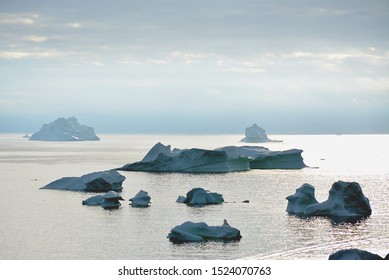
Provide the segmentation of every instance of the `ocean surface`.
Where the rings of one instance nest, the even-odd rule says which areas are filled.
[[[18,134],[0,134],[0,259],[74,259],[78,260],[119,259],[287,259],[327,259],[329,254],[343,248],[359,248],[385,256],[389,251],[389,135],[268,135],[272,139],[284,140],[280,143],[265,143],[261,145],[274,150],[297,148],[302,149],[305,163],[313,168],[298,170],[260,170],[223,174],[158,174],[138,172],[120,172],[126,177],[121,195],[125,200],[118,210],[105,210],[98,206],[83,206],[81,201],[95,194],[54,190],[39,190],[43,186],[61,177],[78,176],[91,172],[110,169],[140,160],[155,143],[160,142],[179,148],[215,148],[230,145],[245,145],[239,142],[243,135],[100,135],[101,142],[41,142],[29,141]],[[371,217],[354,224],[335,224],[325,218],[302,219],[285,213],[287,203],[285,197],[291,194],[305,182],[315,186],[316,197],[319,202],[326,200],[332,184],[338,180],[358,182],[369,199],[373,211]],[[210,242],[199,244],[173,244],[166,238],[171,228],[186,221],[205,222],[211,225],[221,225],[224,219],[241,231],[242,241],[230,243]],[[179,195],[184,195],[195,186],[224,194],[225,204],[195,208],[174,202]],[[145,209],[131,208],[128,200],[141,189],[150,192],[152,206]],[[248,199],[251,203],[240,203]]]

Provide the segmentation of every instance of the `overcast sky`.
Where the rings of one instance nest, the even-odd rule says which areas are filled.
[[[59,117],[76,116],[80,122],[94,127],[97,132],[153,133],[243,133],[246,126],[256,123],[271,133],[288,133],[389,132],[389,1],[366,0],[338,1],[252,1],[206,0],[186,1],[180,0],[160,1],[130,0],[44,1],[0,0],[0,132],[33,132]]]

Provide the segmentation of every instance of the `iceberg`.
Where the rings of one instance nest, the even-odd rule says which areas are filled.
[[[242,237],[239,230],[230,226],[225,219],[222,226],[209,226],[203,222],[192,222],[188,221],[184,223],[173,228],[167,236],[171,242],[175,243],[194,242],[217,241],[229,242],[230,241],[239,241]]]
[[[219,148],[212,150],[199,149],[195,148],[189,149],[171,149],[170,145],[166,146],[160,143],[156,143],[150,150],[142,160],[138,162],[127,164],[116,170],[131,171],[160,172],[202,173],[223,173],[239,171],[246,171],[252,169],[298,169],[306,167],[301,156],[303,150],[294,149],[283,151],[271,151],[267,148],[255,146],[245,146],[241,147],[231,146]]]
[[[356,249],[347,249],[343,250],[340,250],[334,253],[329,256],[329,260],[385,260],[389,260],[389,254],[384,258],[383,258],[379,255],[372,253],[368,251]]]
[[[151,198],[148,194],[149,193],[142,190],[140,190],[135,197],[134,197],[128,200],[132,201],[131,202],[131,206],[134,207],[144,207],[144,208],[149,206]]]
[[[256,143],[275,142],[283,142],[278,140],[273,140],[269,139],[264,129],[256,124],[253,124],[252,126],[245,129],[245,138],[241,139],[241,142],[252,143]]]
[[[248,158],[250,162],[249,163],[250,169],[301,169],[307,167],[303,160],[302,154],[303,150],[297,149],[293,149],[282,151],[272,151],[264,147],[258,146],[243,146],[239,147],[233,146],[228,146],[226,147],[218,148],[217,151],[225,151],[230,158],[235,159],[243,158]]]
[[[246,158],[239,158],[235,159],[228,157],[227,152],[192,148],[193,149],[179,150],[177,149],[171,150],[170,146],[165,146],[158,142],[147,154],[142,161],[126,165],[116,170],[131,171],[162,172],[198,173],[223,173],[237,171],[245,171],[249,170],[249,160]]]
[[[26,138],[29,139],[30,137],[28,133],[27,133],[23,136],[22,137],[22,138]]]
[[[116,191],[122,191],[122,183],[125,179],[125,177],[115,170],[109,170],[107,171],[103,171],[95,172],[84,175],[80,177],[65,177],[52,182],[40,188],[43,189],[50,189],[67,190],[74,191],[97,192],[107,192],[111,190]]]
[[[105,209],[116,209],[122,204],[118,201],[120,200],[124,200],[121,196],[114,191],[110,191],[103,195],[97,195],[89,198],[83,201],[82,202],[83,205],[95,206],[99,205]]]
[[[44,124],[40,130],[32,135],[28,140],[37,141],[98,141],[101,139],[96,136],[93,128],[85,125],[80,125],[75,117],[71,117],[67,119],[60,118],[48,124]]]
[[[307,184],[304,184],[300,187],[296,189],[296,193],[287,197],[288,203],[286,211],[290,214],[298,215],[302,215],[304,212],[306,207],[309,205],[318,203],[318,202],[315,197],[315,190],[313,186],[309,184],[305,183]]]
[[[369,199],[365,197],[359,184],[355,182],[348,182],[338,181],[333,184],[329,192],[329,196],[327,200],[323,202],[309,205],[305,208],[304,212],[304,216],[324,216],[328,217],[351,218],[363,218],[371,215],[372,211],[369,203]]]
[[[87,199],[82,201],[82,205],[95,206],[101,205],[102,204],[104,200],[103,195],[97,195],[93,196]]]
[[[179,197],[176,202],[183,203],[184,203],[191,206],[200,206],[212,204],[220,204],[225,201],[224,200],[222,196],[222,194],[207,191],[202,188],[195,188],[193,189],[187,193],[186,197],[180,196]]]

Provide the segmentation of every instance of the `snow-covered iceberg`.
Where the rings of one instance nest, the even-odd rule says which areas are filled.
[[[195,148],[189,149],[171,149],[170,145],[166,146],[160,143],[156,143],[141,161],[125,165],[117,170],[132,171],[159,172],[203,173],[222,173],[238,171],[246,171],[252,169],[298,169],[306,167],[301,156],[302,150],[294,149],[283,151],[271,151],[267,148],[255,146],[245,146],[241,147],[231,146],[219,148],[212,150],[199,149]]]
[[[334,253],[329,256],[329,260],[385,260],[389,260],[389,254],[384,258],[377,254],[372,253],[368,251],[356,249],[343,249],[345,250],[340,250]]]
[[[116,191],[122,191],[122,183],[125,179],[125,177],[115,170],[109,170],[107,171],[103,171],[95,172],[84,175],[80,177],[65,177],[52,182],[42,187],[41,189],[50,189],[67,190],[74,191],[97,192],[107,192],[111,190]]]
[[[99,141],[100,139],[96,135],[93,128],[85,125],[80,125],[75,117],[71,117],[67,119],[60,118],[48,124],[44,124],[40,130],[32,135],[28,140],[37,141]]]
[[[239,241],[242,237],[239,230],[230,226],[225,219],[222,226],[209,226],[203,222],[199,222],[197,223],[188,221],[171,229],[171,230],[167,237],[174,243],[193,242],[216,241],[222,241],[226,242],[233,241]]]
[[[207,191],[202,188],[194,188],[187,193],[186,197],[180,196],[179,197],[176,202],[184,203],[191,206],[200,206],[212,204],[220,204],[224,202],[223,195],[215,192],[211,192]]]
[[[233,146],[228,146],[226,147],[219,148],[215,151],[225,151],[231,159],[248,158],[249,162],[250,169],[300,169],[306,167],[302,155],[303,150],[297,149],[293,149],[282,151],[272,151],[264,147],[258,146],[243,146],[239,147]]]
[[[241,142],[252,143],[256,143],[275,142],[283,142],[278,140],[273,140],[269,139],[264,129],[256,124],[254,124],[250,127],[247,127],[245,130],[245,138],[241,139]]]
[[[355,182],[348,182],[338,181],[333,184],[329,192],[329,196],[327,200],[323,202],[309,205],[305,208],[304,212],[304,216],[320,216],[344,218],[362,218],[371,215],[372,211],[369,203],[369,199],[365,197],[359,184]]]
[[[99,205],[105,209],[116,209],[122,204],[118,201],[120,200],[124,200],[121,196],[114,191],[110,191],[103,195],[97,195],[89,198],[81,202],[84,205],[94,206]]]
[[[151,198],[146,191],[140,190],[135,197],[134,197],[128,200],[132,201],[131,202],[131,206],[134,207],[148,207],[150,203]]]
[[[180,150],[177,149],[171,150],[170,146],[166,146],[158,142],[147,154],[142,161],[125,165],[117,170],[132,171],[161,172],[201,173],[223,173],[237,171],[245,171],[249,170],[249,160],[246,158],[230,158],[226,152],[193,148],[192,149]]]
[[[315,197],[315,190],[313,186],[309,184],[303,184],[302,186],[296,189],[296,193],[287,197],[288,203],[286,211],[290,214],[298,215],[302,215],[304,212],[306,207],[309,205],[318,203],[318,202]]]

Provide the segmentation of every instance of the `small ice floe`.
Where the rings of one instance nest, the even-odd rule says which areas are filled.
[[[174,243],[193,242],[218,241],[228,242],[231,241],[239,241],[242,237],[239,230],[230,226],[225,219],[222,226],[209,226],[203,222],[194,222],[188,221],[171,229],[171,230],[167,237],[170,241]]]
[[[211,192],[207,191],[202,188],[193,188],[192,190],[187,193],[186,197],[180,195],[176,201],[176,202],[183,203],[184,203],[191,206],[202,206],[212,204],[220,204],[224,202],[223,195],[215,192]]]
[[[329,256],[329,260],[385,260],[389,260],[389,254],[387,254],[385,258],[384,258],[377,254],[372,253],[368,251],[356,249],[346,249],[344,250],[340,250],[334,253]]]
[[[114,191],[110,191],[103,195],[97,195],[89,198],[83,201],[82,202],[83,205],[95,206],[99,205],[105,209],[117,209],[122,204],[118,201],[120,200],[124,200],[121,196]]]
[[[151,202],[150,203],[151,198],[146,191],[140,190],[135,197],[134,197],[128,200],[132,201],[130,205],[133,207],[148,207]]]

